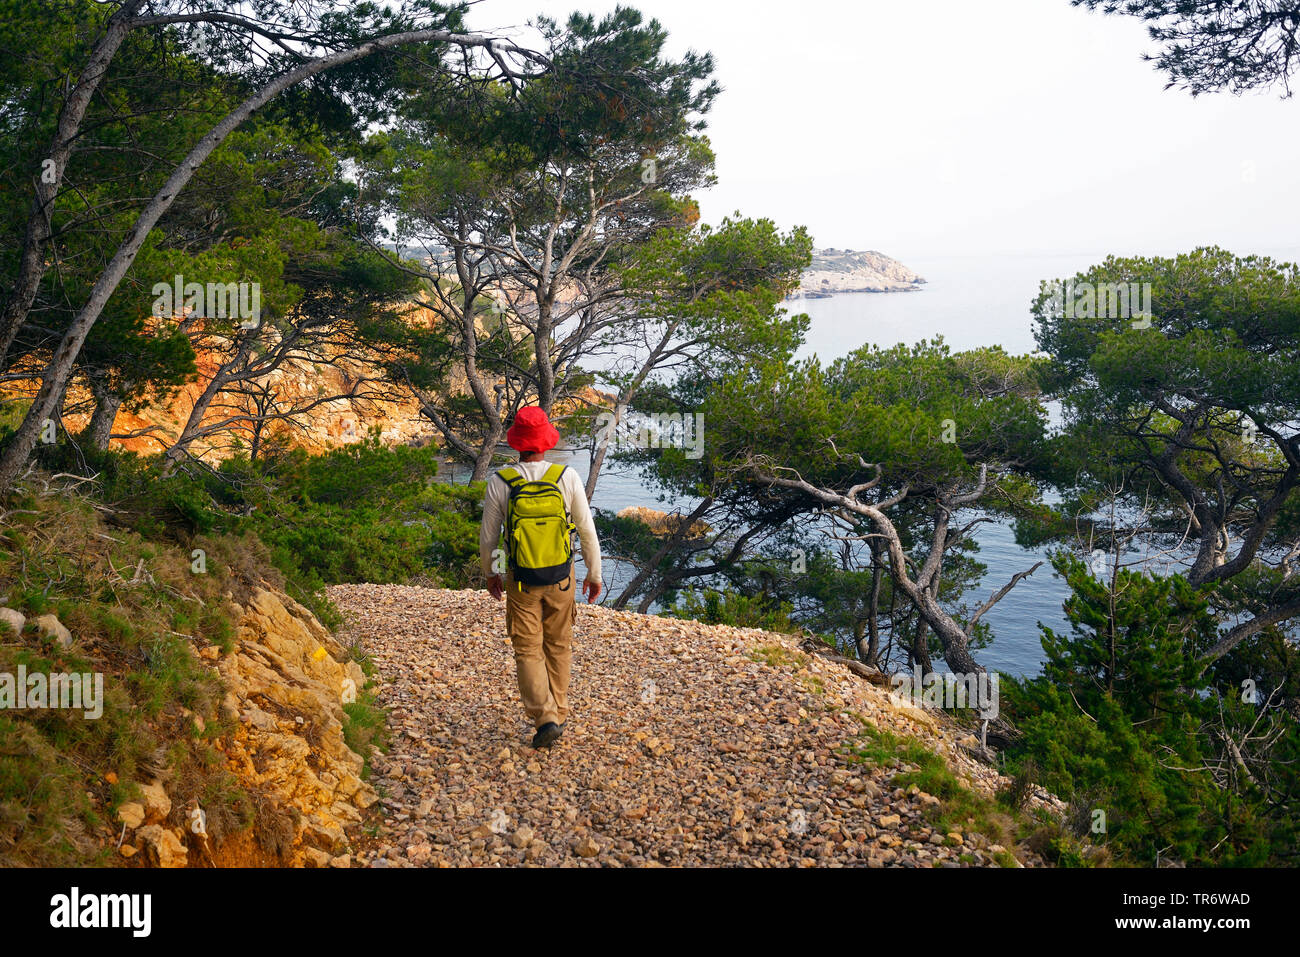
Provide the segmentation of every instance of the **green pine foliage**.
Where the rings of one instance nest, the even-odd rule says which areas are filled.
[[[787,602],[775,601],[760,595],[747,595],[728,588],[723,590],[690,588],[677,595],[677,603],[665,612],[665,616],[699,621],[708,624],[721,624],[789,634],[796,634],[799,630],[792,620],[793,606]]]
[[[1203,670],[1197,658],[1213,641],[1217,627],[1210,596],[1180,576],[1156,577],[1122,569],[1108,581],[1097,580],[1079,559],[1062,554],[1053,563],[1073,589],[1064,606],[1072,633],[1064,636],[1040,625],[1046,661],[1042,677],[1003,684],[1003,710],[1021,734],[1008,755],[1012,770],[1032,769],[1039,783],[1071,804],[1066,834],[1054,843],[1064,864],[1080,845],[1105,846],[1119,861],[1148,866],[1171,859],[1192,865],[1255,866],[1286,863],[1293,857],[1297,830],[1294,809],[1300,785],[1295,768],[1296,730],[1293,716],[1247,700],[1240,687],[1215,670]],[[1276,728],[1276,741],[1269,750],[1260,741]]]

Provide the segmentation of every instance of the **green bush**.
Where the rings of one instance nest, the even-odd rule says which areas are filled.
[[[227,505],[248,514],[248,524],[269,548],[275,565],[306,590],[338,583],[401,583],[417,577],[434,576],[454,587],[466,585],[476,573],[482,488],[438,484],[435,449],[383,448],[374,437],[365,442],[312,457],[299,450],[261,464],[232,459],[217,473]]]
[[[247,539],[250,549],[264,551],[285,578],[285,589],[330,626],[339,620],[321,594],[326,585],[345,583],[391,584],[433,578],[450,587],[463,587],[478,581],[478,537],[483,487],[439,484],[436,448],[385,447],[372,435],[366,441],[314,455],[298,449],[255,460],[233,457],[214,470],[195,465],[164,478],[158,474],[157,461],[128,453],[77,448],[67,442],[38,449],[38,464],[48,470],[95,475],[94,494],[111,509],[110,521],[154,541],[190,546],[201,536],[233,536]]]
[[[1208,594],[1191,588],[1181,576],[1154,577],[1122,569],[1114,583],[1097,581],[1077,559],[1061,557],[1054,563],[1073,589],[1064,606],[1073,634],[1063,637],[1044,627],[1042,643],[1047,656],[1043,676],[1022,681],[1004,678],[1001,707],[1022,735],[1007,753],[1010,773],[1032,778],[1071,805],[1067,828],[1046,851],[1065,863],[1075,862],[1091,845],[1109,850],[1119,861],[1149,866],[1171,858],[1190,865],[1258,866],[1292,863],[1300,829],[1293,809],[1300,794],[1300,741],[1294,717],[1277,707],[1262,713],[1259,705],[1243,701],[1238,683],[1222,677],[1233,672],[1232,660],[1202,672],[1197,660],[1218,631]]]
[[[730,589],[721,591],[713,590],[687,589],[679,594],[676,603],[662,614],[666,617],[692,619],[708,624],[722,624],[788,634],[798,633],[799,629],[792,621],[793,606],[786,602],[776,601],[759,596],[744,595]]]

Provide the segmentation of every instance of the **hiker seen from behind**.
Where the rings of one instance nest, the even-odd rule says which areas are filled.
[[[560,739],[569,716],[568,696],[574,624],[577,616],[576,579],[573,560],[573,533],[577,531],[587,575],[581,590],[591,604],[602,594],[600,546],[583,484],[574,469],[546,461],[545,455],[557,446],[560,435],[541,408],[529,407],[520,410],[506,436],[509,446],[520,453],[519,464],[498,471],[488,480],[480,538],[480,559],[492,597],[506,602],[506,626],[514,652],[519,690],[527,716],[536,730],[532,743],[535,748],[550,747]],[[495,560],[501,549],[507,560],[504,572]]]

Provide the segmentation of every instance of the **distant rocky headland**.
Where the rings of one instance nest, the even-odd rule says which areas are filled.
[[[814,251],[811,266],[804,274],[800,286],[789,298],[822,298],[841,293],[871,292],[876,293],[917,291],[926,280],[900,262],[877,251],[861,251],[830,248]]]

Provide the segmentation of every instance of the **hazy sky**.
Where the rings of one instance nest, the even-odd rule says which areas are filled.
[[[678,52],[689,47],[714,53],[723,91],[710,116],[710,134],[718,157],[719,186],[700,197],[709,222],[733,211],[809,227],[818,245],[880,250],[902,259],[964,254],[1067,253],[1168,254],[1206,244],[1300,259],[1300,97],[1284,102],[1274,93],[1198,98],[1164,88],[1164,77],[1140,56],[1153,48],[1140,22],[1073,9],[1066,0],[827,0],[720,2],[716,0],[643,0],[629,4],[664,23]],[[470,15],[477,30],[523,24],[540,11],[561,18],[574,9],[604,13],[614,2],[557,3],[550,0],[482,0]]]

